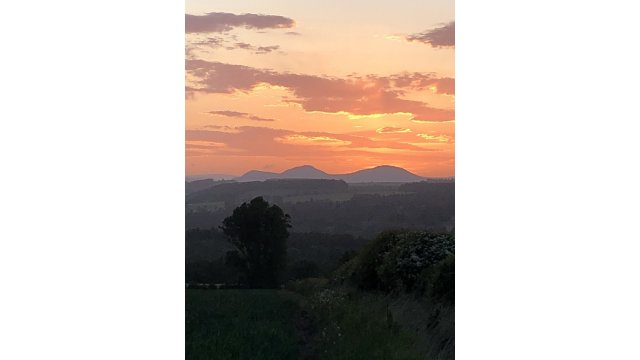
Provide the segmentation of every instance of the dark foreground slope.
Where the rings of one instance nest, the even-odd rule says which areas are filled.
[[[455,263],[453,234],[426,232],[389,231],[381,234],[357,254],[325,278],[311,277],[288,281],[284,290],[231,290],[227,289],[187,290],[187,359],[315,359],[319,360],[398,359],[454,359],[455,335]]]
[[[193,289],[186,292],[186,360],[210,359],[223,360],[249,359],[260,360],[292,360],[296,359],[315,360],[393,360],[398,359],[413,360],[424,359],[426,355],[436,355],[428,358],[441,359],[453,359],[438,352],[429,351],[429,344],[423,344],[424,335],[415,330],[411,330],[411,326],[432,326],[429,310],[408,298],[404,301],[381,296],[356,293],[346,296],[341,292],[325,289],[319,293],[303,295],[285,290],[197,290]],[[414,324],[404,321],[407,314],[409,318],[421,318],[420,323]]]

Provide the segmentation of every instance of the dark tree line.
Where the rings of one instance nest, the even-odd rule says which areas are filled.
[[[286,213],[291,215],[293,228],[298,232],[311,232],[341,234],[350,234],[356,236],[372,237],[380,232],[390,228],[449,230],[453,227],[453,219],[455,212],[454,183],[417,183],[401,185],[398,189],[403,192],[391,195],[369,194],[356,194],[350,200],[344,201],[319,200],[294,203],[278,203]],[[186,214],[186,228],[215,228],[231,212],[230,208],[215,211],[191,211]]]

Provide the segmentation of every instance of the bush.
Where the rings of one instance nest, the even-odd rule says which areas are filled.
[[[443,260],[454,251],[454,240],[452,236],[447,234],[424,232],[408,232],[398,236],[394,247],[389,251],[382,255],[383,261],[378,270],[381,288],[385,290],[390,290],[403,288],[407,292],[412,291],[415,283],[422,272]]]
[[[351,278],[359,288],[370,290],[378,289],[388,292],[403,289],[409,292],[413,290],[415,284],[422,272],[438,263],[454,252],[454,238],[451,234],[422,231],[388,231],[381,234],[364,249],[361,255],[356,258],[356,263],[352,273]]]
[[[383,264],[383,256],[393,248],[397,241],[398,237],[403,232],[399,231],[385,231],[379,235],[365,247],[359,256],[354,259],[355,260],[352,278],[356,285],[362,289],[369,290],[380,288],[380,280],[378,274],[378,268]]]
[[[416,285],[416,293],[420,295],[427,295],[434,298],[452,305],[455,303],[455,256],[452,254],[434,266],[424,270],[420,275]]]

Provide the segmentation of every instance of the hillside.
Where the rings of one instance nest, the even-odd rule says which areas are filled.
[[[310,165],[305,165],[286,170],[280,173],[252,170],[239,177],[233,179],[238,182],[263,181],[271,179],[329,179],[342,180],[348,183],[390,182],[416,182],[423,181],[426,179],[402,168],[388,165],[379,166],[372,168],[359,170],[351,173],[339,174],[329,174]]]

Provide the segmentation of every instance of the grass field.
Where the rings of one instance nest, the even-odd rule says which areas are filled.
[[[229,359],[284,360],[298,358],[298,344],[295,326],[295,318],[299,308],[290,293],[274,290],[186,290],[186,359],[208,359],[225,360]]]
[[[453,344],[442,341],[453,333],[453,315],[431,321],[433,315],[419,311],[419,306],[395,303],[384,297],[362,294],[346,298],[333,290],[304,295],[282,290],[202,290],[188,289],[186,293],[186,359],[242,360],[246,359],[267,360],[307,359],[322,360],[333,360],[454,359]],[[396,320],[397,315],[399,321],[415,331],[404,331]],[[446,321],[443,329],[438,323]],[[389,310],[394,310],[395,316]]]

